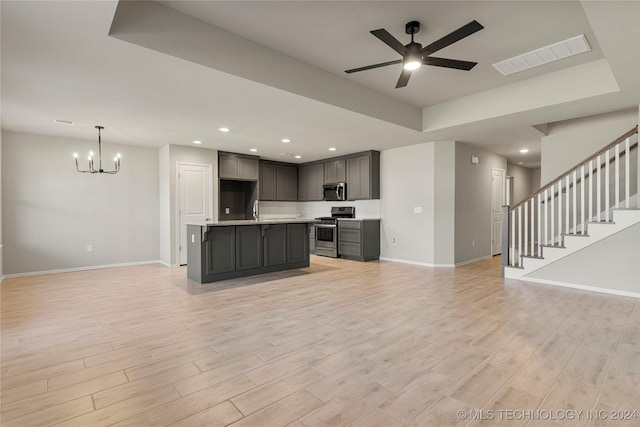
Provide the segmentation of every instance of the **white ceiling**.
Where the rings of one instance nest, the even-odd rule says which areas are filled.
[[[166,2],[172,9],[153,6],[165,15],[143,14],[144,19],[183,19],[183,23],[193,23],[191,15],[232,45],[247,48],[238,52],[206,51],[213,44],[182,27],[160,26],[160,33],[144,33],[133,18],[114,29],[112,25],[118,2],[0,2],[2,18],[2,129],[95,140],[94,124],[105,125],[104,143],[115,142],[157,147],[166,144],[192,145],[194,139],[202,140],[205,147],[241,152],[257,147],[260,156],[291,161],[281,153],[301,154],[304,162],[332,155],[327,149],[335,145],[338,154],[373,149],[380,150],[434,140],[459,140],[484,147],[532,167],[539,161],[539,134],[531,125],[638,106],[638,2],[460,2]],[[437,54],[441,56],[480,62],[470,73],[424,66],[404,89],[394,90],[400,66],[345,75],[343,69],[396,59],[396,54],[367,31],[384,27],[405,44],[404,23],[415,18],[424,25],[416,40],[425,45],[475,18],[486,28]],[[491,63],[580,34],[585,34],[594,51],[504,78],[493,69]],[[532,89],[544,81],[561,81],[563,69],[578,73],[596,69],[592,64],[599,64],[604,77],[564,95],[559,88],[549,87],[549,95]],[[501,110],[501,101],[515,92],[522,107]],[[485,116],[462,111],[476,105],[487,105]],[[53,118],[74,120],[76,127],[53,125]],[[516,151],[526,145],[532,150],[526,157]],[[222,125],[233,129],[228,135],[216,131]],[[619,24],[621,19],[637,25],[610,25],[612,18]],[[241,67],[243,54],[253,67]],[[293,141],[287,145],[279,141],[286,137]],[[313,88],[301,87],[300,80]]]

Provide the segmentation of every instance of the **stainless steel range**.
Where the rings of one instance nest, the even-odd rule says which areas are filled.
[[[338,258],[338,245],[337,241],[338,233],[338,218],[355,218],[355,207],[331,207],[331,217],[320,217],[315,219],[315,233],[316,255]]]

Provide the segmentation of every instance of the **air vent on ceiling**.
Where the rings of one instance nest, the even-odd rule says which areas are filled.
[[[74,123],[73,121],[58,119],[53,119],[53,122],[56,124],[72,126],[74,125]]]
[[[508,75],[562,59],[592,50],[583,34],[575,37],[544,47],[516,56],[494,64],[493,65],[502,75]]]

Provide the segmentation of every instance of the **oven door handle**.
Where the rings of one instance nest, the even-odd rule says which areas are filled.
[[[318,228],[336,228],[336,225],[322,224],[315,224],[315,227]]]

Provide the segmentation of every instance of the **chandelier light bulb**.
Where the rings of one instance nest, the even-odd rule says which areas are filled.
[[[74,151],[73,156],[76,160],[78,158],[78,154],[79,153],[75,152]]]
[[[121,154],[119,153],[118,152],[116,157],[119,159],[121,158]]]

